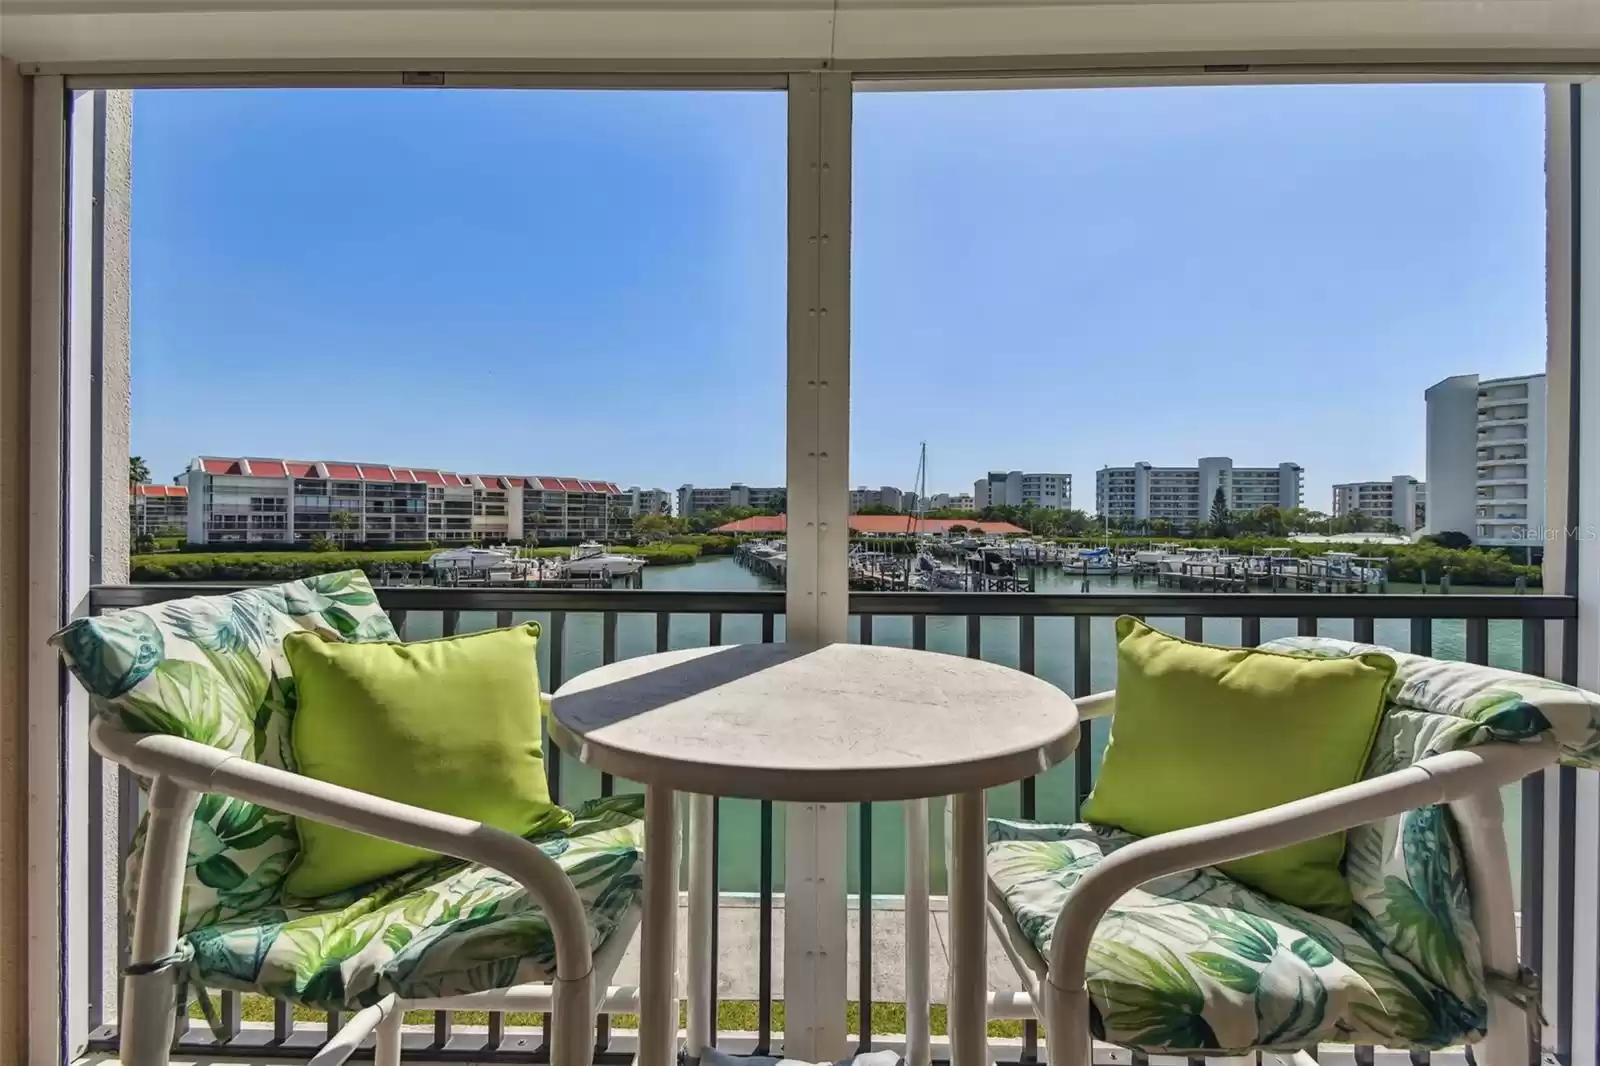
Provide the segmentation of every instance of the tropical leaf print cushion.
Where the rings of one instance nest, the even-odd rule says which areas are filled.
[[[1437,753],[1493,742],[1526,740],[1547,733],[1560,743],[1562,764],[1580,768],[1600,769],[1600,695],[1543,678],[1482,665],[1436,659],[1373,645],[1321,637],[1286,637],[1262,646],[1340,657],[1378,650],[1394,657],[1398,668],[1388,696],[1396,708],[1420,712],[1434,717],[1412,720],[1407,731],[1390,739],[1412,745],[1395,753],[1409,762]]]
[[[410,999],[457,995],[548,979],[554,972],[554,941],[547,918],[515,880],[496,871],[446,860],[337,895],[289,906],[265,906],[191,931],[181,944],[184,978],[205,987],[259,992],[320,1008],[353,1009],[370,1005],[391,993]],[[589,802],[578,810],[571,828],[531,839],[560,865],[576,887],[589,923],[591,948],[596,950],[621,928],[643,889],[643,797],[627,795]]]
[[[1352,927],[1269,898],[1209,869],[1161,877],[1122,897],[1100,921],[1087,959],[1094,1036],[1152,1052],[1242,1054],[1251,1049],[1293,1050],[1326,1042],[1376,1043],[1396,1047],[1432,1048],[1482,1038],[1487,1008],[1480,987],[1442,987],[1360,925]],[[989,877],[1025,938],[1046,957],[1057,917],[1074,883],[1105,856],[1138,838],[1121,831],[1086,825],[1043,825],[990,819],[987,864]]]
[[[295,771],[289,736],[295,705],[293,680],[281,648],[285,635],[306,629],[346,641],[392,641],[398,639],[363,573],[350,571],[212,597],[194,597],[77,620],[50,639],[69,668],[89,692],[94,713],[112,715],[130,732],[170,734],[219,748],[258,763]],[[273,902],[299,844],[291,817],[246,802],[208,795],[201,799],[192,830],[180,930],[187,931]],[[128,867],[136,877],[145,834],[141,823]]]

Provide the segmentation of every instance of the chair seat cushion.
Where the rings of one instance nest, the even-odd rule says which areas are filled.
[[[1210,868],[1156,879],[1123,897],[1101,919],[1089,954],[1087,972],[1095,1037],[1153,1052],[1242,1054],[1252,1049],[1294,1050],[1326,1042],[1372,1043],[1396,1047],[1433,1048],[1482,1038],[1488,1006],[1474,989],[1453,990],[1430,983],[1417,969],[1362,929],[1363,911],[1353,927],[1267,897]],[[1046,959],[1057,916],[1076,881],[1107,855],[1139,838],[1121,831],[1086,825],[1050,825],[991,819],[986,867],[991,886],[1030,947]]]
[[[554,941],[546,916],[512,877],[483,867],[446,859],[354,890],[297,905],[262,908],[188,933],[180,947],[187,957],[183,977],[205,987],[257,992],[322,1009],[352,1009],[372,1005],[391,992],[406,1000],[458,995],[550,979],[555,969]],[[589,922],[591,949],[598,950],[624,924],[643,889],[643,796],[628,795],[592,801],[579,809],[570,828],[529,838],[560,865],[577,888]]]

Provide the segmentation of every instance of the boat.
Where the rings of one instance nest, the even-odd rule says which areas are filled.
[[[1062,562],[1065,573],[1084,576],[1105,576],[1114,575],[1127,568],[1112,552],[1109,547],[1079,549],[1064,556]]]
[[[585,541],[572,549],[565,565],[566,572],[573,575],[595,575],[603,572],[613,576],[631,575],[644,567],[646,561],[642,557],[613,553],[604,545],[594,541]]]
[[[936,589],[960,589],[964,587],[964,575],[960,568],[938,561],[929,551],[922,551],[917,556],[913,573],[917,580],[918,587],[929,590]]]
[[[999,550],[991,547],[978,549],[967,556],[969,568],[973,571],[987,576],[1000,577],[1011,577],[1016,575],[1016,563]]]
[[[425,564],[430,570],[471,570],[475,571],[508,569],[515,557],[513,550],[505,548],[462,547],[438,552],[428,558]]]

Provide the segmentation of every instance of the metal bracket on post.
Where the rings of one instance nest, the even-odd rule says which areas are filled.
[[[788,96],[788,251],[787,500],[788,515],[787,636],[793,642],[817,646],[846,639],[848,611],[849,281],[851,83],[849,75],[829,72],[791,75]],[[785,911],[785,1055],[790,1058],[838,1060],[845,1054],[846,920],[845,807],[821,803],[787,808]]]

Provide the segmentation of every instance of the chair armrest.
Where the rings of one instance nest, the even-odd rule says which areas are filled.
[[[1049,982],[1064,991],[1084,987],[1086,959],[1094,931],[1105,912],[1127,892],[1155,878],[1241,858],[1356,827],[1409,810],[1453,801],[1484,790],[1502,787],[1556,762],[1559,747],[1551,740],[1525,744],[1496,744],[1432,756],[1401,770],[1256,812],[1142,839],[1109,855],[1075,883],[1058,917],[1050,947]]]
[[[1108,690],[1082,697],[1074,700],[1080,721],[1112,717],[1115,712],[1115,690]]]
[[[164,734],[133,734],[101,715],[90,724],[90,741],[99,754],[149,778],[166,778],[194,791],[220,794],[334,826],[450,855],[496,869],[516,879],[545,911],[555,940],[557,981],[582,982],[591,978],[592,962],[587,921],[577,890],[558,864],[535,845],[511,833],[471,820],[413,806],[249,761],[197,742]]]

